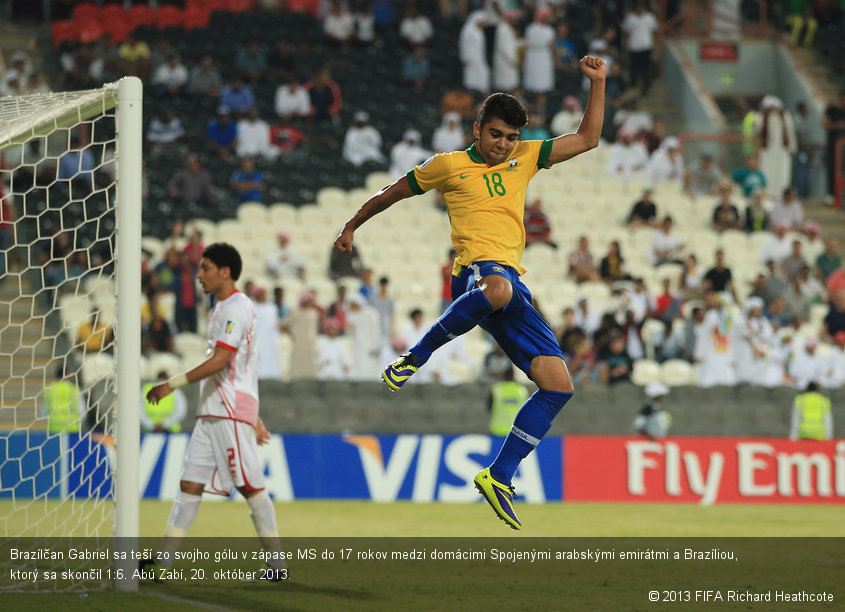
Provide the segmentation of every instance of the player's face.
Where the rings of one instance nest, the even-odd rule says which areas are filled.
[[[477,147],[483,159],[490,165],[496,165],[505,161],[511,154],[519,138],[519,130],[507,124],[499,118],[494,118],[482,127],[477,123],[473,126],[474,135],[477,141]]]
[[[213,294],[217,293],[222,285],[224,280],[221,275],[221,270],[212,262],[206,258],[202,258],[197,277],[204,291],[209,294]]]

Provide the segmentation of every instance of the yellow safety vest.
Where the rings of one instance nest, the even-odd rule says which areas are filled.
[[[176,408],[175,403],[175,399],[172,393],[159,401],[157,405],[146,400],[147,392],[159,383],[156,382],[143,385],[142,392],[144,399],[144,406],[146,413],[154,425],[159,425],[165,422],[174,412]],[[167,431],[174,433],[178,433],[181,429],[181,423],[175,423],[169,427]]]
[[[491,390],[492,398],[490,432],[495,436],[506,436],[510,431],[516,415],[522,405],[527,399],[529,395],[525,387],[518,383],[511,381],[504,381],[494,384]]]
[[[831,408],[831,404],[830,399],[816,392],[808,392],[797,396],[795,400],[796,406],[799,410],[800,420],[798,431],[798,437],[801,439],[808,439],[823,440],[827,439],[825,422],[827,416],[830,412]]]
[[[79,396],[77,386],[71,382],[62,380],[48,386],[44,390],[44,397],[45,411],[48,417],[48,429],[50,433],[79,432],[80,423],[79,412]]]

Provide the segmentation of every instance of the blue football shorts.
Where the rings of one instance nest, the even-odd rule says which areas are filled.
[[[481,321],[480,326],[493,336],[513,363],[528,375],[533,358],[542,355],[563,357],[563,353],[551,327],[533,306],[531,294],[526,286],[521,282],[519,273],[513,268],[493,261],[478,261],[461,268],[459,275],[452,277],[451,288],[453,300],[474,288],[476,282],[489,275],[497,275],[507,278],[512,285],[513,295],[511,300],[504,308],[493,313]]]

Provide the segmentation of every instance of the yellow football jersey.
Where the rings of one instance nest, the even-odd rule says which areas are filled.
[[[458,255],[455,264],[454,274],[458,272],[461,266],[477,261],[493,261],[515,268],[521,274],[526,271],[520,264],[525,244],[525,231],[523,222],[526,191],[529,182],[540,168],[547,168],[547,161],[552,149],[552,140],[518,141],[509,159],[493,167],[486,164],[474,144],[465,151],[437,154],[407,173],[407,177],[412,190],[419,195],[437,187],[443,193],[452,229],[451,238]]]

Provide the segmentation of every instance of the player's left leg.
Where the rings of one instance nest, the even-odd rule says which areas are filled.
[[[235,466],[231,473],[236,487],[246,499],[250,510],[250,516],[260,541],[268,557],[267,565],[277,573],[264,574],[270,580],[282,580],[280,573],[285,570],[285,563],[283,558],[274,505],[265,487],[262,461],[259,456],[254,430],[251,426],[245,423],[230,421],[236,441],[236,452],[231,462]]]
[[[514,283],[516,296],[509,309],[500,318],[486,321],[483,327],[490,332],[515,364],[527,374],[540,387],[523,405],[515,418],[511,431],[505,439],[497,457],[491,465],[476,476],[475,483],[500,518],[516,530],[522,527],[513,509],[513,501],[516,497],[510,484],[519,464],[538,444],[549,429],[554,418],[572,396],[574,389],[558,343],[551,328],[531,303],[531,295],[520,281]]]

